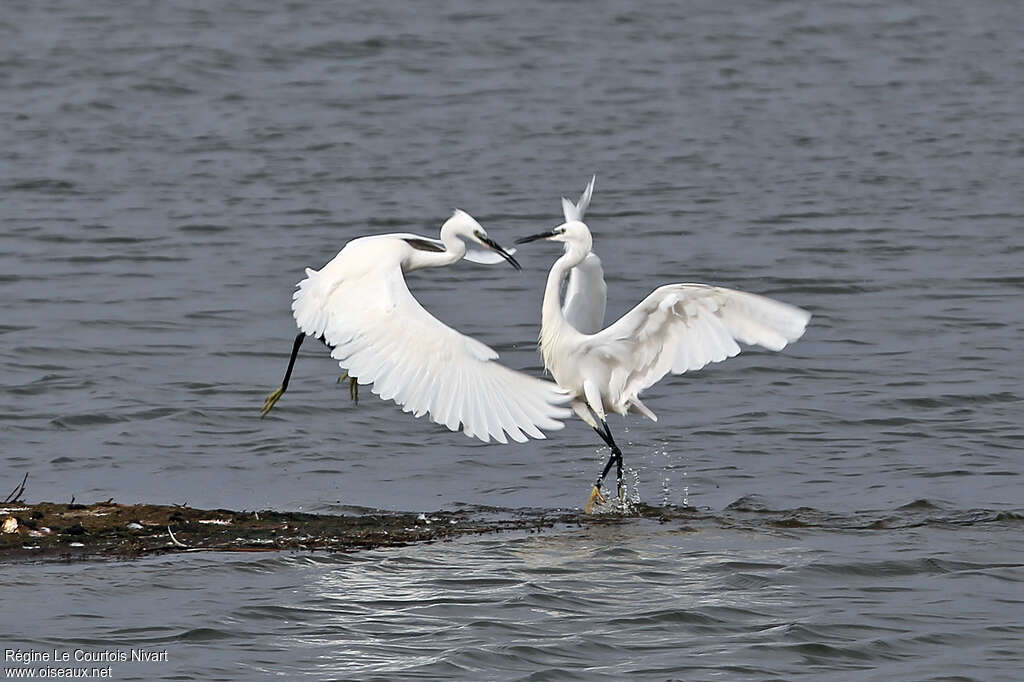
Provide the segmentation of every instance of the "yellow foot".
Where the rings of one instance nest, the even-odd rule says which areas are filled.
[[[350,398],[353,402],[358,403],[359,395],[357,379],[349,376],[347,372],[340,376],[337,383],[341,383],[345,378],[349,379],[349,386]]]
[[[261,419],[269,412],[284,393],[284,387],[280,387],[268,396],[261,411]]]
[[[598,486],[595,485],[592,489],[591,493],[585,508],[585,514],[591,514],[595,503],[602,504],[606,502],[606,499],[601,492]]]

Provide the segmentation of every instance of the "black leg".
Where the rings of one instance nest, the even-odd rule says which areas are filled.
[[[289,362],[282,384],[282,393],[286,390],[288,385],[295,361],[301,345],[307,334],[300,332],[295,338]]]
[[[286,390],[288,385],[295,361],[300,347],[305,337],[305,333],[300,332],[295,339],[287,369],[281,386],[268,396],[261,411],[261,419],[269,412]]]
[[[603,430],[595,427],[595,430],[602,439],[611,449],[611,453],[602,473],[595,482],[595,488],[600,489],[603,482],[610,470],[613,464],[616,464],[617,474],[617,491],[621,498],[622,493],[623,479],[622,471],[623,463],[622,452],[616,444],[613,438],[607,422],[602,421]]]

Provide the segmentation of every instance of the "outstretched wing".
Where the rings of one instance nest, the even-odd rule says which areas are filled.
[[[562,309],[565,320],[581,333],[594,334],[603,327],[606,306],[607,287],[604,280],[601,262],[598,256],[591,251],[583,261],[570,270]]]
[[[568,401],[568,395],[554,384],[507,368],[494,361],[498,356],[491,348],[450,328],[428,313],[409,291],[399,266],[377,268],[362,276],[349,279],[307,269],[307,278],[298,284],[292,307],[299,328],[308,335],[322,336],[333,349],[332,356],[361,384],[373,383],[373,393],[394,401],[417,418],[428,413],[433,421],[488,443],[491,438],[505,444],[506,436],[518,442],[545,437],[541,430],[557,430],[564,425],[558,420],[569,416],[569,410],[559,406]]]
[[[804,310],[766,297],[729,289],[700,284],[681,283],[663,286],[655,290],[638,305],[609,327],[589,338],[584,347],[589,351],[607,354],[613,362],[612,380],[627,399],[657,382],[669,372],[678,374],[699,369],[712,362],[719,362],[740,353],[739,343],[760,346],[777,351],[801,337],[811,316]]]

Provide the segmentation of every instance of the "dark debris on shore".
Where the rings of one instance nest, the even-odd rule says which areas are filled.
[[[620,514],[586,515],[579,511],[495,510],[440,511],[423,514],[379,511],[355,514],[312,514],[300,512],[207,510],[175,505],[119,504],[110,500],[90,505],[10,502],[0,505],[0,562],[13,561],[135,558],[148,555],[204,551],[258,552],[286,550],[344,552],[451,540],[462,536],[517,531],[539,531],[559,526],[612,525],[637,516],[664,519],[665,510],[646,507],[631,510],[629,518]]]
[[[584,528],[649,523],[669,524],[672,532],[692,532],[714,529],[793,536],[816,531],[858,533],[925,527],[951,530],[982,524],[1020,528],[1024,512],[982,509],[947,509],[922,500],[895,510],[837,513],[805,507],[773,509],[757,495],[741,498],[719,511],[671,506],[654,507],[640,503],[612,504],[592,515],[578,510],[474,508],[426,513],[395,512],[348,507],[340,514],[315,514],[298,512],[209,510],[176,505],[120,504],[112,500],[91,504],[26,503],[13,494],[0,504],[0,562],[123,559],[163,554],[212,551],[223,552],[313,551],[346,552],[453,540],[460,537],[508,532],[539,532],[557,528]]]

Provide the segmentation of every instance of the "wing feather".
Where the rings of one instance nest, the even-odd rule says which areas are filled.
[[[485,386],[486,378],[472,384],[471,395],[473,402],[471,406],[471,411],[472,415],[475,420],[475,431],[481,440],[486,440],[490,439],[494,430],[491,421],[491,416],[486,399],[490,388]]]
[[[493,418],[493,423],[495,428],[492,435],[501,436],[505,431],[510,435],[515,427],[511,423],[511,418],[507,411],[503,406],[503,401],[493,399],[501,394],[503,388],[497,385],[496,377],[491,376],[487,378],[489,403],[488,412]],[[503,437],[498,439],[502,442],[506,442]]]
[[[679,374],[700,369],[710,363],[722,361],[739,353],[741,349],[737,342],[747,345],[757,345],[776,351],[802,337],[811,314],[799,308],[765,297],[740,291],[700,284],[682,283],[659,287],[633,309],[607,328],[589,337],[586,347],[592,351],[601,349],[627,371],[623,400],[629,400],[670,373]]]
[[[321,336],[333,347],[332,356],[361,384],[373,384],[371,391],[383,398],[392,400],[417,417],[428,413],[433,421],[486,442],[526,441],[527,437],[544,438],[541,429],[554,430],[563,427],[561,421],[572,413],[564,406],[569,396],[554,384],[509,369],[494,361],[498,355],[489,347],[445,325],[424,309],[409,291],[400,268],[382,266],[347,279],[341,274],[307,270],[307,278],[298,284],[292,307],[298,326],[308,335]]]
[[[438,421],[451,430],[457,430],[459,425],[459,415],[464,414],[465,406],[463,402],[465,388],[462,381],[462,367],[455,365],[450,375],[444,378],[447,385],[445,389],[449,397],[443,413],[438,415]]]
[[[522,414],[515,414],[518,412],[513,407],[513,405],[507,402],[502,402],[502,409],[508,421],[513,427],[509,432],[510,437],[517,442],[527,442],[528,436],[524,433],[527,422],[523,419]],[[512,390],[515,387],[507,386],[505,390]],[[523,427],[519,426],[522,422]]]
[[[468,425],[467,435],[486,441],[488,437],[488,432],[485,426],[484,409],[481,399],[481,391],[478,382],[464,381],[463,391],[464,401],[463,414],[467,415],[464,424]]]
[[[504,432],[516,440],[515,434],[521,436],[514,424],[508,411],[504,405],[504,401],[493,401],[490,405],[488,411],[494,416],[496,428],[495,433],[499,441],[505,443]],[[489,390],[488,396],[500,395],[501,389],[495,386],[495,382],[494,377],[488,377],[487,381]]]
[[[542,419],[538,420],[532,407],[527,403],[509,403],[507,406],[512,414],[513,420],[527,436],[539,439],[546,438],[537,426],[537,422],[540,421],[540,426],[544,426],[546,420]]]

